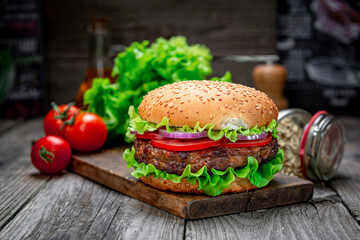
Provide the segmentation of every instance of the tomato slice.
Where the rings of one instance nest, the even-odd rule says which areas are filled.
[[[234,148],[246,147],[259,146],[265,145],[269,143],[272,139],[272,135],[270,133],[268,136],[262,139],[254,140],[239,140],[235,142],[231,142],[227,140],[227,142],[222,144],[221,147]]]
[[[194,140],[184,139],[171,139],[167,138],[169,139],[152,139],[151,141],[153,146],[168,150],[177,151],[192,151],[204,149],[212,147],[221,145],[226,140],[222,139],[221,139],[217,141],[212,140],[208,138],[198,139]]]
[[[135,134],[135,137],[141,139],[166,139],[166,138],[160,135],[158,131],[153,131],[155,132],[146,132],[143,134]]]

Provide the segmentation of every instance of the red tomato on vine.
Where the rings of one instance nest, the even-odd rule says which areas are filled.
[[[70,121],[66,123],[65,132],[65,138],[69,143],[72,149],[85,152],[95,151],[101,148],[105,144],[107,137],[108,132],[105,124],[102,118],[98,115],[94,113],[86,112],[82,112],[75,116]]]
[[[70,146],[65,140],[57,136],[49,135],[51,136],[46,136],[36,141],[32,148],[31,155],[31,159],[33,164],[41,173],[52,174],[62,172],[69,164],[71,159],[72,153]]]
[[[45,117],[43,125],[45,134],[48,135],[54,135],[62,137],[64,137],[64,133],[63,126],[65,122],[70,120],[72,116],[76,115],[78,113],[79,109],[75,106],[74,107],[74,103],[71,103],[64,105],[57,106],[53,101],[52,103],[53,109],[49,111]]]

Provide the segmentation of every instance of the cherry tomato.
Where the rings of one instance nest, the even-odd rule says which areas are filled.
[[[166,139],[166,138],[162,136],[157,132],[159,131],[155,131],[153,132],[146,132],[143,134],[135,134],[135,137],[141,139]]]
[[[65,140],[57,136],[46,136],[36,141],[32,148],[31,155],[31,159],[33,164],[41,173],[52,174],[62,172],[69,164],[71,159],[72,153],[70,146]]]
[[[208,138],[204,138],[202,139],[194,139],[196,140],[188,139],[152,139],[151,141],[153,146],[155,146],[163,149],[175,151],[191,151],[204,149],[212,147],[221,145],[225,140],[221,139],[217,141],[212,140]]]
[[[272,139],[272,136],[269,134],[268,136],[262,139],[254,140],[239,140],[235,142],[227,141],[227,142],[222,144],[221,147],[233,148],[248,147],[265,145],[269,143]]]
[[[64,137],[64,131],[65,130],[61,129],[65,121],[68,121],[73,115],[77,114],[77,113],[79,109],[71,103],[66,105],[62,105],[58,106],[54,103],[52,103],[53,109],[49,111],[45,117],[43,125],[45,134],[48,135],[54,135],[62,137]]]
[[[85,152],[94,151],[100,149],[104,144],[106,140],[108,132],[106,126],[104,122],[100,116],[94,113],[86,112],[80,112],[74,119],[73,117],[74,122],[69,124],[65,128],[65,138],[69,143],[72,148],[76,150]]]

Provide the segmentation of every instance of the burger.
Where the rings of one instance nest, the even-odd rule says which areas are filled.
[[[272,100],[265,94],[252,88],[233,83],[202,80],[204,81],[188,81],[178,82],[160,87],[148,93],[143,99],[138,109],[138,115],[132,105],[129,109],[130,125],[127,134],[134,139],[133,147],[124,152],[123,157],[129,168],[134,167],[132,175],[148,185],[161,190],[181,193],[196,194],[205,194],[213,196],[228,193],[236,193],[266,186],[281,169],[283,160],[283,151],[279,148],[277,140],[277,125],[278,109]]]

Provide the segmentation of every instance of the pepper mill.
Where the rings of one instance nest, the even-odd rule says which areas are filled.
[[[286,68],[279,64],[274,64],[271,62],[266,62],[268,63],[258,65],[254,68],[252,72],[252,76],[255,86],[255,88],[267,94],[274,101],[278,108],[280,110],[288,108],[289,104],[288,100],[284,97],[283,92],[285,87],[286,79]]]

